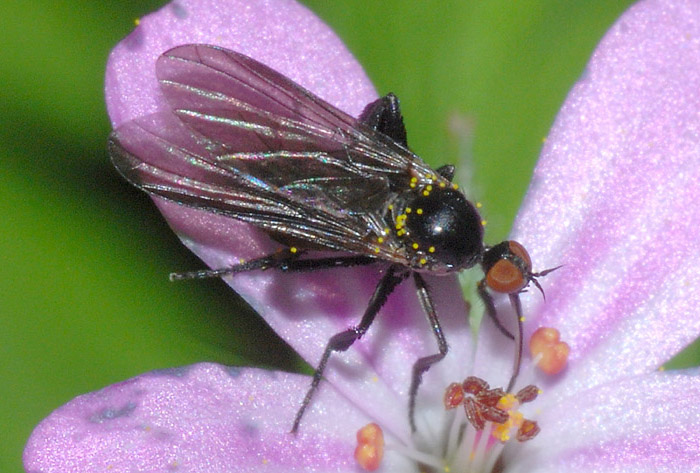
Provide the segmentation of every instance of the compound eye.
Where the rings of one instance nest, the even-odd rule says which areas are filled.
[[[500,257],[488,270],[486,274],[486,283],[493,291],[506,294],[513,294],[523,289],[529,282],[531,274],[531,260],[529,255],[523,246],[515,241],[508,241],[505,250]]]

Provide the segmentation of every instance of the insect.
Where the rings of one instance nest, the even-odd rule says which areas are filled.
[[[411,277],[437,343],[437,353],[417,359],[413,366],[409,397],[409,422],[415,431],[414,412],[416,395],[424,372],[447,355],[448,347],[423,274],[446,275],[480,264],[487,275],[478,287],[488,313],[497,322],[495,305],[489,291],[508,293],[520,318],[519,292],[546,272],[533,273],[527,251],[515,241],[484,247],[482,220],[476,208],[452,182],[454,167],[449,165],[433,170],[409,150],[398,100],[392,93],[369,104],[358,119],[349,116],[272,69],[244,55],[218,47],[192,44],[170,49],[156,61],[156,74],[170,110],[129,121],[110,134],[109,149],[113,164],[128,181],[149,194],[253,224],[287,248],[233,267],[170,275],[172,279],[219,277],[247,271],[274,269],[290,272],[367,265],[383,265],[383,274],[358,324],[331,337],[315,370],[310,387],[293,422],[292,432],[296,432],[322,377],[329,358],[335,352],[343,352],[366,333],[394,288]],[[517,374],[522,346],[519,330],[515,337],[498,323],[503,333],[517,341],[511,386]],[[335,250],[339,255],[313,258],[313,250]]]

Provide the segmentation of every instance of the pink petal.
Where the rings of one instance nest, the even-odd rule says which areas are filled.
[[[330,29],[304,8],[290,1],[207,0],[174,2],[157,12],[142,19],[137,29],[114,49],[109,60],[106,81],[107,106],[114,126],[136,117],[154,112],[164,105],[155,80],[154,65],[159,54],[176,45],[192,42],[215,44],[245,53],[283,73],[349,113],[356,115],[377,96],[362,69]],[[407,392],[410,382],[410,368],[418,357],[436,353],[437,345],[420,307],[411,282],[407,281],[393,295],[367,335],[347,352],[332,357],[326,374],[328,379],[383,425],[407,439]],[[312,365],[317,364],[328,340],[332,335],[357,324],[380,277],[380,268],[328,270],[317,274],[281,274],[273,272],[239,275],[226,281],[238,292]],[[171,226],[189,248],[213,268],[227,267],[239,261],[270,253],[278,247],[269,238],[251,227],[230,219],[157,200],[158,205]],[[448,373],[460,372],[446,379],[462,376],[470,345],[470,334],[466,322],[464,304],[455,278],[430,278],[444,329],[453,348],[452,363],[446,363],[427,378],[425,385],[437,392],[445,387],[442,383],[430,382]],[[303,388],[296,395],[299,403],[305,394]]]
[[[298,435],[289,434],[290,422],[298,406],[296,392],[307,387],[308,377],[254,369],[234,369],[212,364],[199,364],[188,367],[149,373],[77,398],[54,412],[35,429],[26,448],[24,458],[26,470],[46,473],[123,471],[254,472],[266,467],[278,471],[355,471],[354,456],[356,430],[370,422],[331,389],[323,389],[318,401],[308,414],[309,421]]]
[[[109,58],[105,82],[105,92],[108,111],[114,127],[128,120],[155,112],[165,106],[155,78],[154,64],[160,54],[177,45],[192,43],[212,44],[235,50],[255,58],[284,74],[339,107],[355,115],[360,113],[366,104],[376,98],[376,92],[361,67],[333,32],[311,12],[296,2],[289,0],[256,1],[234,0],[178,0],[141,19],[136,29],[114,48]]]
[[[525,298],[529,331],[541,326],[555,326],[571,346],[570,367],[562,384],[568,393],[617,378],[622,374],[644,373],[654,370],[700,334],[700,317],[696,316],[700,300],[700,254],[696,249],[700,238],[700,50],[700,4],[694,1],[657,2],[641,1],[620,18],[601,42],[580,81],[574,86],[548,138],[523,208],[515,224],[514,237],[528,246],[539,269],[564,264],[562,268],[542,279],[547,297],[546,303],[535,291]]]
[[[630,378],[586,391],[546,412],[539,420],[542,432],[527,445],[529,455],[518,457],[517,465],[507,471],[552,472],[650,472],[683,473],[700,470],[700,431],[697,427],[700,409],[696,400],[700,394],[700,372],[695,370],[685,373],[655,373]]]

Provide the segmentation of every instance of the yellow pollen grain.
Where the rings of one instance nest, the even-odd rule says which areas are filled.
[[[429,197],[430,192],[428,191],[423,191],[422,195],[427,197],[428,195]]]
[[[410,181],[410,182],[415,183],[418,181],[417,177],[412,177]]]
[[[427,187],[426,185],[426,190],[428,191],[432,191],[433,189],[432,185],[428,185]]]
[[[439,185],[441,188],[445,188],[446,187],[446,183],[442,182],[441,181]]]
[[[428,251],[429,253],[433,253],[435,252],[435,248],[436,247],[433,246],[429,247]]]
[[[377,241],[378,243],[382,243],[384,242],[384,238],[382,237],[378,237]]]
[[[410,188],[414,188],[416,187],[416,183],[411,182],[409,185]]]
[[[526,318],[523,316],[520,317],[520,322],[525,322]]]
[[[516,397],[512,394],[508,393],[500,398],[498,402],[498,407],[507,410],[513,408],[516,404],[518,402]]]
[[[420,208],[416,210],[416,212],[418,215],[422,215],[423,214],[423,210],[424,209]]]
[[[476,202],[476,206],[477,208],[481,208],[482,207],[482,203],[480,202]]]
[[[393,210],[393,204],[391,204],[388,206],[388,210]]]
[[[485,219],[481,221],[481,225],[484,226],[486,226],[488,222],[487,223],[487,219],[486,221]]]
[[[375,247],[374,250],[375,253],[379,253],[380,252],[380,248],[379,247]]]
[[[412,211],[413,210],[409,207],[408,206],[405,210],[406,214],[410,214]]]
[[[423,265],[427,263],[427,259],[423,258],[421,258],[419,262],[422,266]]]
[[[452,188],[456,190],[457,189],[459,188],[458,184],[454,183],[452,184]]]
[[[141,22],[140,18],[135,18],[134,21],[135,26],[139,26],[140,24],[140,20]]]
[[[298,249],[295,247],[290,247],[290,252],[294,254],[297,253]]]
[[[417,243],[413,243],[412,246],[413,249],[417,250],[419,246]]]

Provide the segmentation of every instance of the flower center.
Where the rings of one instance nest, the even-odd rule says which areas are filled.
[[[534,385],[527,386],[514,394],[505,392],[502,388],[491,388],[486,381],[471,375],[461,383],[452,383],[446,388],[443,401],[446,412],[462,407],[464,414],[457,411],[451,422],[444,425],[444,433],[437,444],[414,438],[414,442],[423,447],[387,444],[386,451],[393,450],[417,463],[421,471],[432,472],[491,473],[506,444],[513,439],[521,443],[534,438],[541,430],[536,422],[525,418],[519,410],[521,405],[535,400],[541,391]],[[355,458],[359,466],[368,471],[373,471],[380,466],[384,449],[384,441],[381,428],[376,424],[369,424],[358,431]]]

